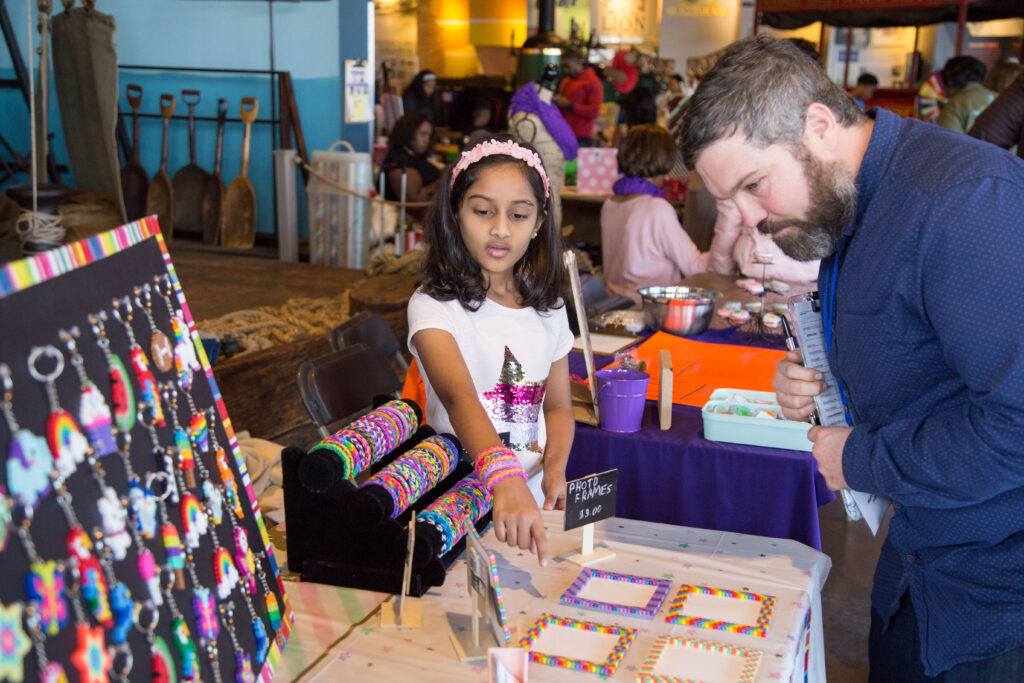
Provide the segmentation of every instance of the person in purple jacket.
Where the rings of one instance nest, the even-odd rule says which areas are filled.
[[[691,100],[682,135],[684,161],[698,171],[717,200],[735,205],[745,224],[771,236],[792,258],[822,259],[818,279],[829,362],[846,408],[848,427],[812,427],[813,455],[830,487],[879,494],[892,499],[894,509],[874,578],[869,646],[872,681],[1024,681],[1024,383],[1024,327],[1006,307],[1004,293],[1021,275],[1020,254],[1024,252],[1024,161],[963,135],[874,108],[866,113],[815,64],[783,41],[761,36],[735,43],[702,82]],[[824,386],[819,372],[802,367],[798,350],[779,363],[773,384],[787,419],[807,418]]]

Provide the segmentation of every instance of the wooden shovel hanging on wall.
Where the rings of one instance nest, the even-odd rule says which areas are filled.
[[[225,188],[221,173],[222,161],[224,128],[227,114],[227,99],[221,97],[218,101],[217,115],[218,117],[214,172],[208,178],[205,185],[202,203],[202,239],[205,244],[216,244],[220,237],[222,217],[222,207],[224,198]]]
[[[160,107],[163,124],[161,163],[160,169],[151,180],[146,197],[146,211],[148,215],[156,214],[158,218],[160,229],[165,239],[171,241],[173,234],[173,213],[174,209],[173,188],[167,170],[169,124],[175,108],[175,99],[173,95],[164,93],[160,97]]]
[[[221,244],[226,247],[237,248],[252,248],[255,238],[256,216],[256,200],[253,187],[247,176],[250,151],[250,141],[251,123],[257,119],[258,103],[256,98],[246,97],[241,100],[240,115],[245,125],[241,159],[241,168],[239,176],[234,179],[227,189],[223,209],[223,220],[221,234]]]
[[[173,179],[175,233],[182,234],[199,235],[202,230],[202,206],[204,189],[209,174],[196,163],[195,117],[195,107],[200,101],[199,90],[182,90],[182,100],[188,107],[188,122],[190,163],[177,171]]]
[[[130,83],[126,88],[127,98],[132,110],[133,116],[132,126],[133,132],[131,156],[127,163],[121,170],[121,182],[127,216],[128,220],[134,221],[138,220],[146,215],[146,205],[149,182],[146,171],[139,161],[140,139],[139,113],[142,97],[142,87]]]

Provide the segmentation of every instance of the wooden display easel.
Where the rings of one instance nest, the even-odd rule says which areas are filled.
[[[394,602],[384,602],[381,607],[381,628],[419,628],[422,624],[422,617],[421,602],[417,600],[407,600],[406,595],[409,589],[413,561],[415,540],[416,514],[413,510],[409,525],[408,543],[405,561],[401,591]]]

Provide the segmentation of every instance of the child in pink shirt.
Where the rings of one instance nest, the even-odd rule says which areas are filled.
[[[637,290],[650,286],[678,284],[683,277],[707,270],[708,254],[700,252],[680,224],[675,211],[658,186],[675,163],[677,153],[674,139],[665,128],[655,125],[639,125],[631,128],[623,140],[618,153],[618,166],[624,175],[613,186],[614,196],[604,202],[601,213],[602,256],[605,286],[609,293],[630,297],[639,305],[642,301]]]

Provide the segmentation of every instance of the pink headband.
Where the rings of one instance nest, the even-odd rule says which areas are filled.
[[[545,200],[550,196],[549,183],[543,164],[538,154],[523,147],[512,141],[499,141],[492,139],[480,143],[470,149],[463,152],[452,171],[450,184],[451,188],[459,174],[473,164],[488,156],[495,155],[506,155],[522,161],[537,171],[544,182]]]

